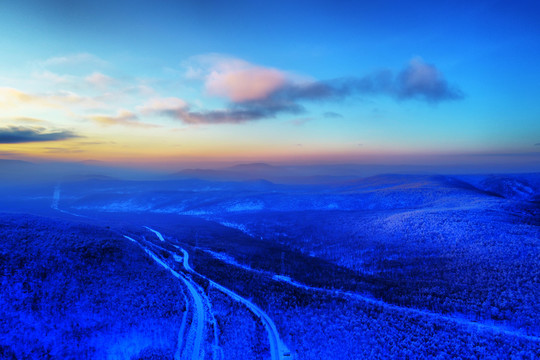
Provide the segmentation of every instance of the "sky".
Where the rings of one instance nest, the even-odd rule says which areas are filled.
[[[163,168],[238,162],[298,163],[491,164],[499,168],[507,165],[521,171],[540,171],[540,23],[537,18],[540,8],[534,1],[209,1],[119,1],[19,0],[0,2],[0,158],[39,161],[101,161],[115,165]]]

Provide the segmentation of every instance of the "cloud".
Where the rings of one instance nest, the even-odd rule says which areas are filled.
[[[112,85],[116,82],[116,80],[102,73],[98,72],[93,72],[93,73],[85,77],[84,80],[88,83],[96,87],[101,88],[106,88]]]
[[[86,53],[78,53],[74,54],[70,54],[62,56],[58,56],[49,58],[43,61],[38,62],[37,64],[45,67],[52,66],[90,65],[97,66],[103,66],[107,65],[107,62],[100,58],[92,54]]]
[[[540,143],[535,143],[534,146],[540,146]]]
[[[414,98],[420,98],[430,102],[436,102],[446,100],[451,100],[462,99],[464,95],[461,90],[448,84],[439,70],[432,65],[424,63],[419,57],[411,60],[407,67],[398,74],[396,81],[396,95],[401,98],[407,99]]]
[[[343,118],[343,115],[340,114],[335,112],[329,111],[328,112],[324,112],[323,115],[326,118]]]
[[[195,110],[186,102],[181,99],[172,97],[170,98],[161,98],[153,99],[138,109],[142,115],[157,115],[166,116],[183,122],[187,124],[212,124],[235,123],[242,123],[267,118],[272,118],[281,113],[300,113],[304,111],[303,107],[295,103],[273,102],[267,100],[263,101],[248,101],[240,103],[231,103],[228,108],[212,110]]]
[[[77,75],[52,72],[47,70],[32,73],[32,81],[39,86],[33,86],[35,87],[49,90],[44,94],[39,94],[42,98],[56,96],[56,100],[66,100],[73,104],[74,94],[79,98],[78,105],[87,109],[110,109],[115,107],[118,103],[128,104],[132,104],[134,98],[141,97],[146,98],[156,96],[156,92],[152,87],[147,84],[148,80],[142,79],[119,78],[110,76],[102,72],[91,69],[88,71],[79,71]],[[62,99],[58,96],[65,96],[69,95],[67,99]]]
[[[463,93],[459,88],[449,85],[442,74],[435,66],[424,63],[420,58],[415,58],[403,69],[396,74],[389,70],[380,70],[362,77],[348,77],[322,81],[316,81],[304,83],[288,83],[270,94],[270,98],[292,101],[323,101],[340,100],[354,95],[367,96],[383,95],[402,100],[410,100],[415,99],[434,103],[451,100],[458,100],[464,97]]]
[[[55,131],[51,132],[41,127],[24,127],[10,126],[8,127],[0,128],[0,143],[5,144],[36,142],[59,141],[79,137],[79,136],[70,131],[62,130],[64,131]]]
[[[110,70],[111,66],[104,60],[94,55],[86,53],[79,53],[53,57],[44,60],[31,62],[32,70],[31,79],[43,83],[40,88],[46,88],[50,89],[51,85],[59,89],[65,90],[88,91],[98,89],[102,90],[113,85],[119,85],[121,82],[104,74],[102,70],[106,69]]]
[[[311,118],[296,118],[298,119],[294,119],[290,121],[289,122],[289,123],[295,126],[301,126],[312,120]]]
[[[39,96],[37,96],[12,88],[0,87],[0,101],[4,100],[4,102],[9,103],[25,103],[38,102],[42,100]]]
[[[47,153],[80,153],[85,152],[84,150],[75,148],[55,147],[45,147],[43,150]]]
[[[144,128],[151,128],[160,127],[157,125],[144,123],[140,122],[137,116],[133,112],[125,110],[120,110],[116,116],[101,115],[97,115],[89,116],[89,119],[101,125],[106,126],[119,125],[124,126]]]
[[[41,71],[32,72],[32,78],[39,81],[43,81],[47,83],[47,84],[51,84],[55,86],[71,86],[76,83],[80,82],[80,78],[72,75],[60,74],[46,70]]]
[[[241,123],[268,118],[273,118],[279,113],[298,113],[303,112],[303,108],[295,104],[287,105],[279,104],[269,105],[264,103],[262,104],[252,103],[254,104],[244,104],[240,106],[233,106],[227,109],[214,110],[210,111],[181,111],[176,114],[176,118],[188,124],[211,124],[234,123]]]
[[[167,98],[155,98],[149,101],[138,109],[142,114],[147,115],[160,115],[172,117],[177,117],[177,114],[187,109],[189,104],[182,99],[174,97],[169,97]]]
[[[223,96],[234,102],[241,102],[262,99],[267,97],[278,89],[284,86],[286,79],[285,74],[275,69],[259,67],[248,67],[248,68],[222,72],[214,71],[207,77],[205,86],[208,93],[212,95]]]
[[[433,102],[462,99],[464,95],[459,88],[449,85],[442,74],[434,65],[426,63],[420,58],[414,58],[400,71],[395,73],[390,70],[382,70],[373,72],[362,77],[347,77],[323,81],[318,81],[303,79],[291,73],[273,68],[256,65],[240,59],[216,54],[209,54],[192,58],[186,74],[193,78],[203,79],[205,83],[205,88],[208,94],[223,97],[234,103],[241,103],[249,101],[261,101],[269,99],[286,99],[291,101],[310,100],[335,100],[357,94],[364,95],[385,95],[400,99],[417,99]]]
[[[101,108],[103,105],[91,97],[78,95],[77,93],[63,90],[52,93],[42,94],[35,94],[29,93],[12,88],[4,88],[0,88],[0,108],[14,108],[18,107],[26,109],[29,106],[33,106],[45,108],[53,108],[60,109],[75,105],[85,108]]]
[[[228,107],[220,110],[192,111],[185,105],[162,113],[190,124],[211,123],[239,123],[267,118],[273,118],[282,113],[297,114],[304,112],[303,102],[337,101],[354,96],[388,96],[398,100],[418,100],[433,103],[461,99],[465,96],[460,89],[448,83],[441,72],[433,65],[425,63],[421,58],[414,58],[400,71],[382,70],[370,73],[362,77],[347,77],[320,81],[304,79],[281,70],[254,65],[243,60],[215,54],[211,54],[193,58],[190,63],[186,75],[203,80],[206,91],[210,95],[222,97],[229,101]],[[323,115],[327,118],[337,118],[343,116],[333,112],[328,112]]]
[[[240,59],[218,54],[208,54],[192,57],[185,65],[187,68],[185,75],[188,79],[203,79],[207,94],[226,98],[230,101],[235,102],[253,101],[265,98],[283,86],[284,86],[290,76],[286,72],[273,68],[256,65]]]
[[[207,111],[193,111],[188,108],[182,109],[174,114],[174,117],[188,124],[212,124],[235,123],[243,123],[263,119],[274,118],[281,113],[298,114],[304,112],[304,108],[300,105],[295,103],[271,102],[267,101],[257,102],[259,101],[252,101],[239,104],[231,104],[229,108]]]
[[[16,122],[31,123],[43,123],[47,122],[45,120],[29,117],[18,117],[14,119]]]
[[[0,152],[0,156],[4,156],[9,157],[17,155],[21,155],[19,153],[15,152]],[[4,159],[0,159],[0,161],[2,160],[6,160]]]
[[[212,53],[204,54],[193,56],[184,61],[182,65],[186,70],[184,75],[187,79],[196,80],[205,80],[211,72],[215,71],[220,72],[225,72],[245,68],[250,66],[250,64],[244,60],[222,54]]]

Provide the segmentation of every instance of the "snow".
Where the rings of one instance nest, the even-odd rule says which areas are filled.
[[[174,270],[170,267],[149,249],[133,239],[127,236],[123,237],[138,244],[153,260],[164,268],[170,271],[172,275],[182,281],[188,289],[194,301],[196,310],[196,317],[195,315],[196,323],[195,336],[193,344],[193,348],[191,358],[193,360],[197,360],[204,356],[202,344],[204,337],[205,312],[202,297],[197,290],[197,285],[192,281]],[[148,229],[156,234],[160,240],[163,238],[160,233],[152,229],[148,228]],[[181,328],[180,332],[184,332],[183,328]],[[177,349],[177,353],[182,351]]]
[[[158,237],[159,241],[160,239],[163,243],[165,240],[161,234],[161,233],[146,226],[143,227],[149,230],[155,234]]]
[[[260,202],[240,202],[242,203],[237,203],[226,208],[226,211],[231,212],[257,211],[264,209],[264,203]]]
[[[245,225],[231,222],[225,221],[219,221],[220,224],[227,227],[239,230],[244,233],[250,236],[253,236],[250,231],[249,231]]]

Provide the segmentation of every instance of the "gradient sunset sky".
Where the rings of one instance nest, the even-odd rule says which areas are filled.
[[[280,163],[465,163],[522,164],[523,170],[540,171],[540,6],[534,1],[104,1],[2,1],[0,3],[0,159],[81,161],[96,160],[120,164],[166,167],[197,163],[261,161]]]

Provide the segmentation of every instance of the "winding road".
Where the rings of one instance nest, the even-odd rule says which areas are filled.
[[[177,350],[174,356],[175,360],[190,356],[191,360],[204,358],[205,324],[207,320],[205,308],[211,309],[209,301],[200,286],[189,277],[182,273],[177,272],[161,259],[151,250],[135,239],[124,235],[125,238],[137,244],[157,263],[169,271],[185,284],[193,300],[195,310],[192,318],[190,329],[186,335],[186,326],[190,304],[186,301],[186,309],[183,316],[178,338]],[[392,310],[429,317],[456,323],[479,330],[488,331],[513,336],[540,343],[540,337],[528,335],[524,333],[492,324],[486,324],[472,321],[464,318],[448,316],[424,310],[399,306],[356,293],[351,292],[314,287],[297,282],[287,277],[260,270],[250,268],[237,262],[218,257],[216,253],[206,251],[211,255],[222,261],[249,271],[260,273],[271,277],[276,281],[309,291],[326,293],[355,299]],[[207,280],[214,287],[234,300],[243,304],[255,315],[260,319],[268,335],[272,360],[281,360],[288,357],[290,351],[281,340],[275,324],[269,316],[255,304],[194,270],[189,263],[189,255],[187,251],[177,245],[173,245],[182,253],[182,258],[174,256],[182,265],[186,272]],[[87,217],[60,209],[59,204],[61,192],[60,183],[54,189],[51,205],[51,208],[63,213],[79,217]],[[216,322],[212,315],[212,321],[214,328],[214,348],[212,352],[214,359],[219,358],[221,353],[218,343]],[[149,227],[143,227],[154,233],[161,242],[166,242],[162,234]],[[173,255],[170,251],[153,243],[153,245]]]
[[[194,318],[187,337],[185,333],[188,309],[184,312],[179,332],[177,349],[174,356],[175,360],[179,360],[186,354],[190,340],[193,336],[191,359],[196,360],[204,358],[204,334],[206,318],[206,309],[208,309],[214,329],[213,359],[218,359],[222,357],[218,342],[217,323],[211,311],[210,302],[198,284],[185,275],[177,272],[151,250],[140,242],[131,237],[124,235],[126,239],[137,244],[156,262],[185,284],[193,299],[195,307]],[[258,306],[229,289],[219,284],[194,270],[189,264],[189,255],[186,250],[178,246],[174,245],[182,254],[182,265],[187,272],[206,280],[217,289],[230,297],[234,300],[243,304],[261,321],[268,335],[272,360],[280,360],[289,355],[290,353],[287,347],[281,340],[276,326],[272,319]],[[82,216],[59,209],[59,204],[61,189],[59,183],[54,189],[51,208],[61,212],[76,216]],[[162,234],[147,226],[143,227],[154,233],[161,242],[166,242]],[[154,244],[156,246],[172,255],[170,251]],[[195,330],[193,330],[193,323],[195,323]],[[186,300],[186,306],[190,305]],[[190,335],[195,332],[194,336]]]
[[[431,311],[395,305],[357,293],[341,290],[335,290],[310,286],[296,281],[287,276],[278,275],[270,272],[251,268],[237,262],[233,259],[229,259],[211,251],[202,250],[221,261],[239,268],[265,276],[270,277],[275,281],[283,283],[309,291],[323,293],[335,296],[345,297],[361,301],[395,311],[408,313],[414,315],[419,315],[439,320],[451,322],[482,331],[490,331],[516,337],[535,342],[540,342],[540,337],[525,334],[517,331],[492,324],[471,321],[465,318],[454,317],[432,312]]]
[[[280,340],[279,333],[272,319],[261,309],[256,305],[250,301],[235,293],[229,289],[209,279],[203,275],[193,270],[189,264],[189,254],[184,248],[176,247],[183,253],[183,265],[186,270],[199,276],[209,281],[212,286],[239,302],[240,302],[250,309],[261,321],[267,332],[270,344],[271,354],[271,358],[274,360],[282,359],[285,354],[289,353],[288,349],[282,341]]]
[[[194,301],[196,311],[194,320],[192,322],[196,322],[195,337],[193,342],[191,359],[196,360],[204,358],[204,354],[200,355],[203,350],[205,315],[205,310],[202,297],[196,289],[196,285],[192,280],[188,280],[185,276],[179,273],[174,270],[157,256],[157,255],[139,242],[132,238],[124,235],[125,238],[137,244],[157,263],[172,273],[172,275],[181,280],[187,287]],[[183,350],[178,349],[176,353],[179,358]],[[180,332],[184,331],[183,327],[181,327]]]
[[[183,276],[183,280],[191,284],[191,288],[187,288],[193,296],[192,288],[194,288],[201,302],[196,301],[195,304],[197,308],[198,314],[202,310],[204,314],[208,314],[208,319],[212,325],[213,329],[213,334],[214,340],[212,352],[213,358],[215,360],[222,358],[221,348],[219,347],[218,334],[217,323],[212,311],[212,307],[210,302],[203,289],[197,283],[181,274]],[[161,233],[149,227],[145,226],[143,227],[154,233],[161,242],[165,242],[165,240]],[[158,247],[162,250],[172,255],[176,258],[171,252],[164,248],[160,246],[154,244],[154,246]],[[193,354],[197,353],[194,350]]]
[[[261,309],[258,306],[229,289],[219,284],[194,270],[189,263],[189,253],[184,249],[175,245],[176,248],[182,252],[182,264],[185,270],[190,273],[200,277],[206,280],[214,287],[230,297],[234,300],[243,304],[261,321],[268,335],[272,360],[281,360],[290,352],[286,346],[281,340],[276,326],[272,319]],[[157,231],[148,227],[145,227],[150,231],[154,232],[159,239],[163,239],[163,236]]]

